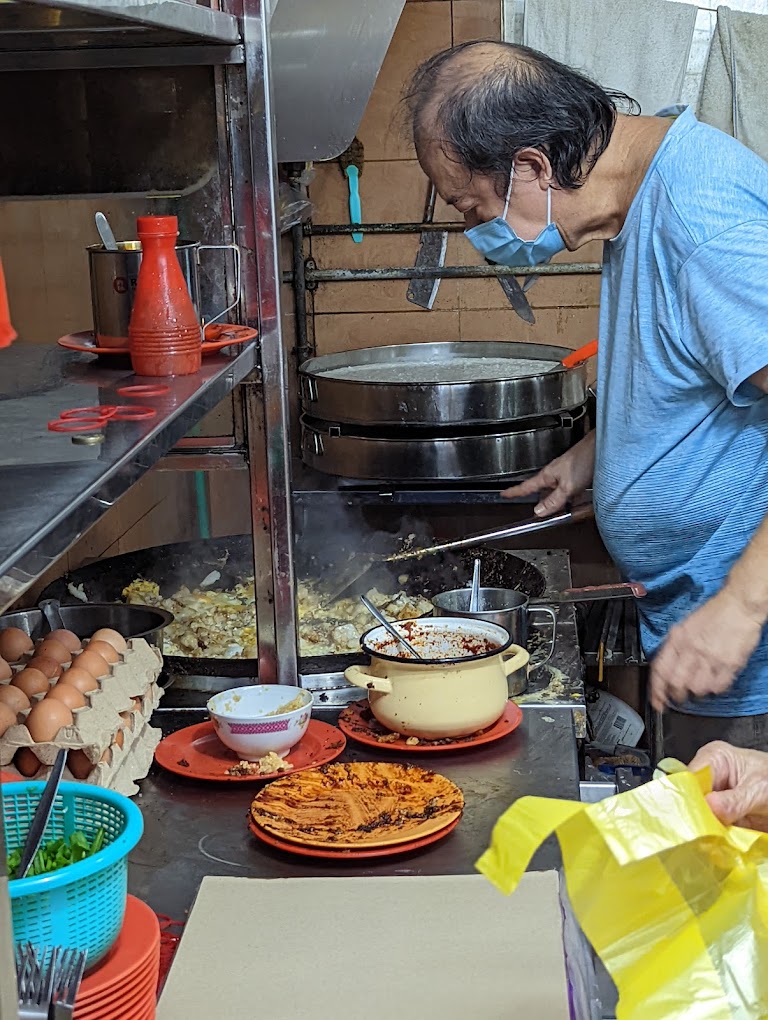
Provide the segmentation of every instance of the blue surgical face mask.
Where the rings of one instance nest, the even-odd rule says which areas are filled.
[[[464,232],[477,251],[487,259],[499,265],[518,266],[533,266],[549,262],[554,255],[564,250],[566,246],[558,229],[551,219],[551,188],[547,192],[547,225],[534,240],[524,240],[518,236],[506,219],[508,211],[514,175],[514,166],[510,174],[503,215],[492,220],[475,226]]]

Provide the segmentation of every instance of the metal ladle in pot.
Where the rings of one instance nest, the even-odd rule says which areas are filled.
[[[424,659],[407,640],[383,615],[364,595],[360,595],[360,600],[365,607],[371,614],[387,631],[399,643],[405,648],[412,657],[418,660]]]

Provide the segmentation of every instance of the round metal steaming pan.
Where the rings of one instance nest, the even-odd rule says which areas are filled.
[[[399,434],[375,435],[352,432],[348,426],[331,425],[302,417],[302,460],[311,468],[327,474],[357,479],[417,482],[502,480],[538,470],[569,448],[584,435],[583,407],[571,417],[545,418],[535,427],[447,435],[404,431]]]
[[[515,342],[460,341],[440,343],[416,343],[361,349],[310,359],[299,367],[299,380],[303,411],[315,419],[359,425],[401,425],[442,426],[514,422],[526,418],[553,414],[584,404],[587,394],[587,365],[572,369],[554,368],[571,350],[565,347]],[[502,368],[498,379],[468,382],[366,382],[359,374],[353,379],[335,378],[327,374],[350,367],[360,374],[367,365],[380,376],[383,365],[407,380],[408,366],[423,365],[425,361],[439,364],[442,379],[449,374],[452,366],[477,360],[484,361],[504,361],[509,365],[507,374]],[[552,371],[532,370],[543,361],[551,363]],[[526,362],[531,364],[531,372],[526,371]]]

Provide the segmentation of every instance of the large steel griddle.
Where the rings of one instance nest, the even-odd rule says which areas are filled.
[[[82,585],[89,599],[95,602],[122,602],[122,590],[138,577],[157,582],[164,597],[171,596],[183,585],[196,588],[211,571],[218,570],[222,576],[211,590],[230,588],[253,573],[250,535],[155,547],[106,559],[71,572],[51,583],[41,597],[59,599],[63,605],[77,604],[77,600],[68,590],[68,584]],[[469,549],[426,557],[406,571],[402,564],[384,564],[366,573],[360,584],[361,593],[376,585],[382,591],[417,593],[427,597],[470,583],[474,558],[481,558],[484,585],[522,591],[533,597],[543,595],[546,585],[543,575],[528,562],[505,551],[484,548]],[[165,659],[165,671],[171,676],[215,676],[235,678],[255,677],[257,668],[256,659],[193,658],[168,655]],[[300,545],[297,551],[298,576],[305,579],[327,576],[344,553],[335,549],[333,562],[321,551],[306,552]],[[340,673],[349,665],[366,661],[362,654],[344,654],[300,659],[301,673]],[[398,549],[397,539],[390,535],[392,553]],[[408,573],[408,581],[402,585],[398,578]]]
[[[567,369],[558,363],[573,351],[566,347],[513,342],[460,341],[456,342],[403,344],[355,350],[308,359],[298,368],[303,413],[317,420],[363,426],[414,426],[435,427],[498,424],[560,413],[583,405],[587,397],[587,365]],[[380,374],[382,366],[391,367],[393,375],[407,378],[409,365],[417,366],[426,360],[448,366],[467,359],[508,361],[509,371],[498,378],[467,382],[367,381],[359,374],[353,380],[331,377],[328,373],[351,367],[360,374],[369,365]],[[548,370],[532,367],[535,362],[550,362]],[[533,364],[530,372],[525,372],[525,362]],[[450,366],[439,374],[450,374]]]

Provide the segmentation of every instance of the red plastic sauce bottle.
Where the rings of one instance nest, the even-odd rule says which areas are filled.
[[[10,318],[10,314],[3,269],[1,259],[0,261],[0,349],[7,347],[17,338],[17,334],[12,325]]]
[[[172,216],[150,216],[137,218],[137,233],[142,245],[142,255],[128,332],[132,366],[136,375],[155,377],[193,374],[201,369],[202,333],[201,326],[175,251],[178,229],[177,218]]]

